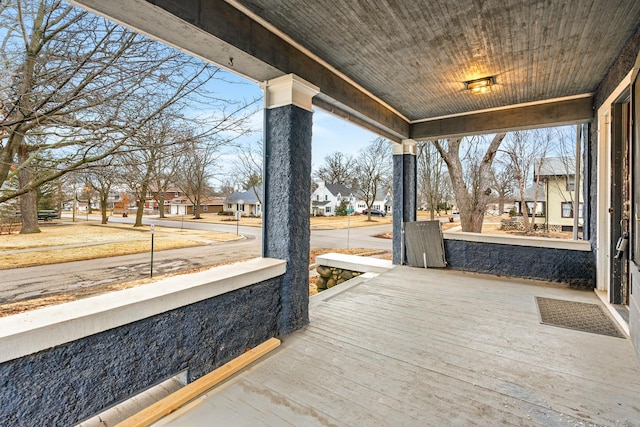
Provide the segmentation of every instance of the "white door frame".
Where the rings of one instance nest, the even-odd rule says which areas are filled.
[[[597,187],[597,227],[596,250],[596,286],[598,290],[606,291],[609,297],[610,285],[610,247],[611,243],[609,206],[611,206],[611,106],[624,92],[629,90],[631,79],[631,72],[629,72],[598,110],[597,117],[597,150],[598,154]]]

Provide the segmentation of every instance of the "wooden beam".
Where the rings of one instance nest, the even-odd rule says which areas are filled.
[[[271,338],[247,352],[175,392],[129,418],[116,425],[116,427],[145,427],[150,425],[165,416],[173,412],[191,400],[204,393],[216,385],[276,348],[281,344],[280,340],[275,338]]]
[[[396,132],[391,132],[372,120],[344,107],[339,107],[335,103],[328,101],[320,95],[313,98],[312,102],[314,106],[324,110],[328,113],[359,126],[389,140],[399,143],[404,139],[408,139]],[[408,123],[406,133],[408,135]]]
[[[393,136],[399,140],[408,138],[409,124],[407,120],[374,97],[263,26],[224,0],[109,0],[70,0],[71,2],[208,61],[237,74],[258,82],[262,82],[287,74],[294,74],[319,87],[323,95],[323,101],[340,109],[353,111],[363,122]]]
[[[517,106],[491,111],[474,113],[458,116],[415,123],[411,125],[411,139],[421,140],[503,132],[516,130],[556,126],[588,122],[594,118],[591,96],[573,99],[542,103],[533,105]]]

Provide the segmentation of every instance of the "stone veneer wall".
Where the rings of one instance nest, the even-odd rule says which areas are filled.
[[[263,232],[263,256],[287,261],[287,271],[283,278],[280,293],[282,303],[279,311],[278,328],[283,335],[289,334],[309,323],[308,308],[309,301],[308,282],[308,275],[310,240],[310,225],[309,212],[300,207],[308,206],[311,195],[311,157],[312,113],[293,104],[265,110],[265,161]]]
[[[592,289],[595,285],[595,257],[593,252],[576,250],[530,246],[524,246],[449,239],[444,238],[444,242],[447,267],[456,270],[475,272],[510,277],[541,280],[562,283],[578,288]]]
[[[278,334],[276,313],[280,310],[279,290],[282,277],[278,277],[96,334],[27,356],[0,364],[0,426],[71,426],[188,368],[188,380],[192,381],[231,360],[253,347]]]

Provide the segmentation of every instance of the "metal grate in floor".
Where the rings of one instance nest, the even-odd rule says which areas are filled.
[[[540,297],[536,297],[541,323],[592,333],[622,338],[626,336],[619,331],[613,320],[606,314],[600,305],[594,304]]]

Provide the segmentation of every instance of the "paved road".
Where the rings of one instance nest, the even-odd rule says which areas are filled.
[[[330,230],[311,230],[311,248],[371,248],[391,251],[391,240],[372,237],[379,234],[390,232],[392,228],[391,223],[377,226]],[[168,227],[183,227],[188,229],[209,230],[237,233],[237,226],[233,224],[226,224],[186,221],[183,223],[171,220],[163,220],[146,216],[143,220],[143,224],[153,224]],[[245,237],[255,239],[259,243],[261,242],[262,232],[261,228],[239,225],[239,233]],[[126,218],[112,217],[109,222],[128,223],[133,224],[135,219],[130,217]]]
[[[80,289],[119,283],[149,277],[150,273],[150,253],[130,255],[33,267],[2,270],[3,279],[0,285],[0,303],[15,301],[63,293],[73,289]],[[190,270],[196,268],[260,256],[261,252],[261,229],[256,227],[239,226],[239,233],[245,236],[244,240],[222,243],[213,243],[205,246],[154,252],[154,275]],[[391,225],[355,228],[348,230],[313,230],[311,237],[311,248],[327,248],[358,247],[391,250],[391,240],[372,237],[377,234],[390,231]],[[236,232],[236,225],[184,222],[184,228]],[[180,228],[180,222],[145,218],[144,223]],[[111,218],[110,222],[133,222],[133,218]],[[29,253],[24,256],[37,256],[37,253]]]
[[[0,303],[62,293],[71,289],[79,289],[118,283],[150,277],[150,253],[145,253],[92,260],[71,262],[59,264],[2,270],[3,279],[0,288]],[[231,243],[217,243],[203,246],[154,252],[154,275],[176,272],[237,260],[260,256],[260,247],[255,240],[244,240]],[[36,252],[28,256],[38,256]]]

